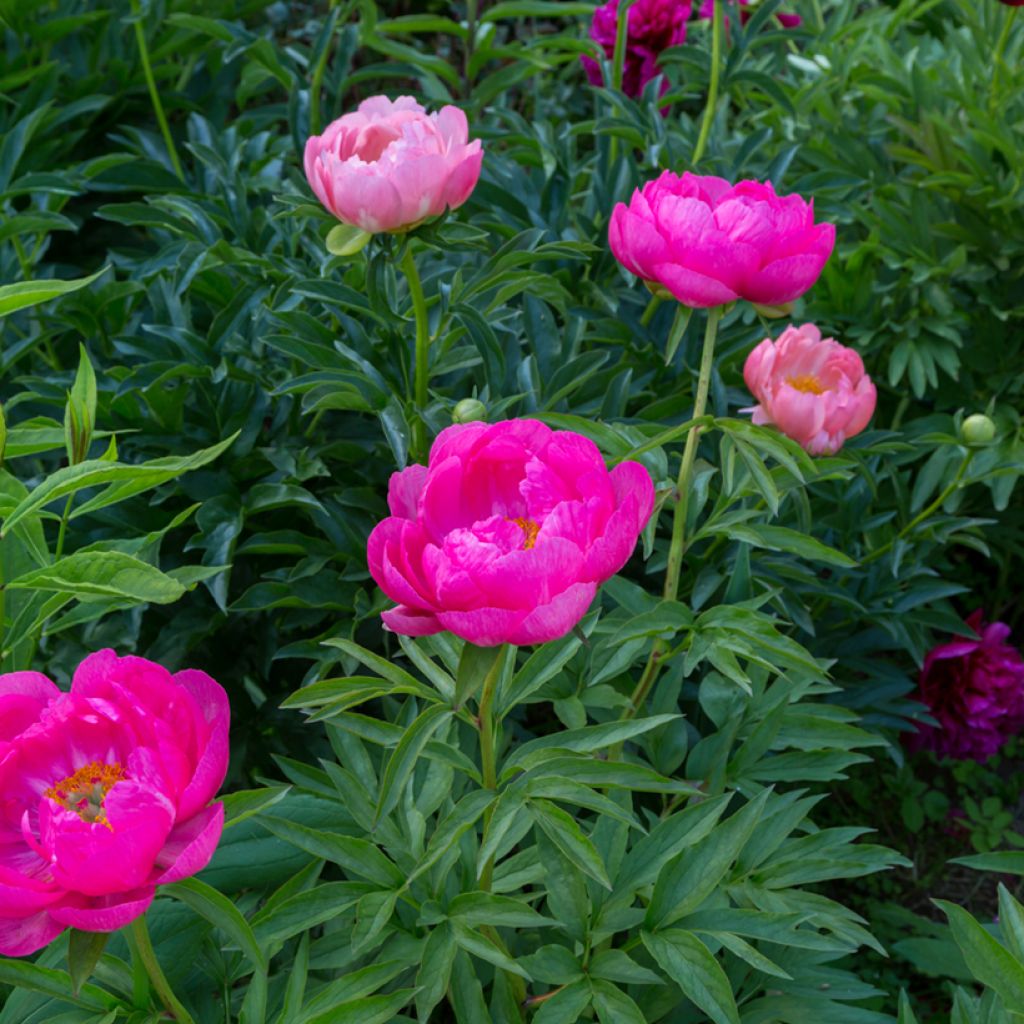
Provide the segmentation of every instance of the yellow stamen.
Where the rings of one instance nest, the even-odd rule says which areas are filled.
[[[788,377],[786,382],[798,391],[820,395],[826,390],[817,377],[811,374],[801,374]]]
[[[527,550],[531,549],[535,546],[540,528],[540,524],[530,519],[520,518],[510,520],[520,527],[523,532],[525,537],[522,549]]]
[[[119,763],[107,764],[91,762],[47,789],[43,795],[63,807],[76,813],[83,821],[101,824],[112,830],[112,826],[106,817],[104,806],[105,797],[117,782],[128,779],[128,775]]]

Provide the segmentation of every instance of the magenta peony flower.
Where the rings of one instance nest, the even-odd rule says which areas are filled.
[[[780,13],[776,16],[781,25],[787,28],[798,27],[802,22],[802,18],[798,15]],[[713,0],[703,0],[698,16],[702,18],[711,18],[713,14]],[[744,24],[749,20],[752,12],[745,9],[741,11],[741,18]],[[751,0],[740,0],[741,8],[748,8],[751,4]],[[1023,4],[1024,0],[1020,0]]]
[[[614,208],[609,227],[609,242],[615,257],[631,272],[652,285],[661,285],[685,305],[698,308],[722,305],[741,298],[765,306],[786,306],[813,286],[832,251],[835,239],[835,225],[814,223],[813,206],[797,195],[777,196],[771,184],[748,180],[732,185],[720,178],[667,171],[634,192],[628,205],[620,203]]]
[[[609,472],[599,451],[589,439],[569,431],[554,431],[538,421],[520,418],[491,425],[479,422],[447,427],[433,443],[427,466],[413,465],[391,477],[389,492],[391,516],[374,527],[368,542],[368,564],[375,581],[399,606],[382,614],[386,626],[399,634],[422,635],[447,630],[479,646],[535,644],[564,636],[585,614],[600,584],[623,568],[653,510],[654,488],[648,472],[638,463],[625,461]]]
[[[857,352],[832,339],[822,339],[820,330],[812,323],[799,327],[789,326],[776,341],[766,338],[749,353],[744,368],[744,380],[759,404],[751,409],[756,425],[774,425],[813,455],[836,453],[846,440],[864,430],[874,413],[877,397],[876,390]]]
[[[926,657],[919,681],[918,697],[938,723],[938,727],[919,724],[916,733],[907,736],[905,742],[910,751],[928,749],[943,757],[984,761],[990,758],[1012,737],[1024,729],[1024,662],[1019,651],[1006,642],[1010,634],[1010,628],[1001,622],[986,624],[979,609],[965,621],[978,635],[977,639],[957,638],[933,648]]]
[[[404,231],[463,204],[477,185],[483,155],[480,140],[469,141],[466,115],[457,107],[447,106],[429,116],[416,100],[405,95],[393,101],[382,95],[364,100],[355,112],[346,114],[329,125],[322,135],[307,139],[304,157],[305,173],[314,192],[327,209],[341,221],[370,233]]]
[[[691,13],[691,0],[637,0],[628,11],[628,29],[622,88],[625,94],[635,98],[641,94],[646,84],[660,73],[657,62],[660,55],[666,48],[683,44],[686,37],[686,25]],[[617,32],[618,14],[618,0],[609,0],[595,11],[590,32],[591,39],[601,47],[609,61],[613,58]],[[601,68],[597,61],[587,55],[580,57],[590,82],[595,85],[603,85]],[[668,91],[668,83],[663,81],[660,92]]]
[[[150,661],[104,650],[87,657],[76,671],[70,693],[65,694],[39,672],[0,674],[0,955],[21,956],[43,947],[68,926],[89,931],[113,931],[143,914],[152,900],[156,885],[180,880],[201,870],[211,858],[223,827],[223,804],[210,802],[224,780],[228,759],[229,704],[223,688],[203,672],[188,669],[174,675]]]

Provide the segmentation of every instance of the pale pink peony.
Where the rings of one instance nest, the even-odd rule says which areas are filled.
[[[918,724],[917,732],[906,737],[906,745],[912,750],[930,749],[941,757],[987,761],[1012,737],[1024,731],[1024,659],[1019,651],[1009,644],[1010,628],[1001,622],[986,624],[981,610],[977,610],[965,621],[978,634],[976,638],[957,637],[932,649],[927,655],[920,675],[918,697],[928,707],[939,727]]]
[[[468,141],[468,123],[462,109],[448,105],[429,115],[415,99],[404,95],[393,101],[382,95],[362,101],[356,112],[344,115],[330,124],[322,135],[308,138],[304,155],[304,170],[314,192],[327,209],[341,221],[371,233],[404,231],[463,204],[477,185],[483,155],[480,140]]]
[[[0,955],[21,956],[43,947],[67,927],[106,932],[123,926],[146,911],[157,887],[198,873],[210,860],[223,829],[223,805],[212,801],[223,781],[228,763],[229,703],[222,687],[202,671],[186,670],[173,675],[159,665],[138,657],[121,657],[105,649],[86,658],[76,671],[70,693],[62,693],[50,680],[35,671],[0,675]]]
[[[775,15],[782,26],[788,28],[797,27],[803,22],[799,15],[780,13]],[[711,18],[713,14],[713,0],[703,0],[698,16],[702,18]],[[744,24],[748,21],[752,13],[748,8],[752,0],[739,0],[741,7],[741,18]]]
[[[832,339],[822,339],[820,330],[811,323],[799,327],[789,326],[775,342],[768,337],[751,351],[744,366],[744,380],[759,403],[753,409],[753,422],[758,425],[773,425],[814,455],[836,453],[847,439],[861,432],[872,418],[876,404],[876,390],[857,352]]]
[[[661,285],[683,304],[696,308],[714,307],[742,299],[764,306],[784,306],[798,298],[815,283],[835,244],[835,226],[814,221],[813,202],[806,202],[798,195],[778,196],[770,184],[745,179],[734,186],[719,177],[665,172],[634,192],[629,204],[620,203],[614,208],[609,227],[609,243],[615,257],[631,272],[652,285]]]
[[[686,37],[686,25],[691,13],[691,0],[637,0],[628,11],[628,29],[622,85],[623,92],[634,98],[640,95],[645,85],[659,74],[658,58],[665,49],[682,44]],[[595,10],[590,32],[591,39],[601,47],[607,59],[613,59],[618,26],[618,12],[619,0],[609,0]],[[582,55],[581,59],[590,82],[595,85],[603,84],[601,67],[592,57]],[[663,81],[660,92],[667,92],[668,82]]]
[[[392,475],[389,490],[391,516],[374,527],[368,542],[368,564],[375,581],[399,606],[382,614],[387,628],[408,635],[423,635],[447,630],[479,646],[535,644],[564,636],[586,613],[600,584],[618,572],[626,562],[653,510],[654,486],[648,473],[638,462],[623,462],[609,472],[595,443],[577,433],[552,430],[538,421],[520,418],[491,425],[478,422],[448,427],[434,441],[427,466],[415,465]]]

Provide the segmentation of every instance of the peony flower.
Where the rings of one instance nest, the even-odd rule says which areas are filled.
[[[686,37],[686,25],[691,13],[691,0],[637,0],[628,11],[628,27],[622,85],[624,94],[636,98],[641,94],[646,84],[659,74],[658,58],[665,49],[682,44]],[[595,10],[590,32],[591,39],[600,46],[609,60],[613,59],[618,23],[618,0],[610,0]],[[580,57],[590,82],[595,85],[603,85],[601,68],[597,61],[587,55]],[[659,93],[667,91],[668,83],[664,80]]]
[[[906,745],[913,751],[928,749],[943,757],[984,761],[990,758],[1012,737],[1024,729],[1024,661],[1019,651],[1007,643],[1011,628],[1001,622],[985,625],[982,611],[978,610],[965,621],[978,635],[976,639],[957,637],[932,649],[926,657],[919,680],[918,697],[938,722],[938,726],[919,724],[915,733],[906,737]]]
[[[745,180],[734,186],[720,178],[667,171],[634,192],[628,205],[620,203],[614,208],[609,227],[609,242],[615,257],[631,272],[655,287],[660,285],[685,305],[697,308],[719,306],[742,298],[756,304],[779,307],[795,300],[814,284],[833,249],[836,229],[830,223],[815,224],[812,205],[796,195],[777,196],[771,184]]]
[[[207,866],[223,827],[223,804],[210,802],[224,780],[228,759],[229,704],[223,688],[203,672],[188,669],[174,675],[150,661],[105,650],[88,656],[76,670],[70,693],[62,693],[47,677],[33,671],[0,675],[0,954],[17,957],[40,949],[68,926],[88,931],[114,931],[146,912],[157,886],[189,877]]]
[[[802,19],[799,15],[779,13],[776,16],[781,25],[786,28],[798,27],[802,23]],[[713,17],[713,0],[704,0],[699,10],[698,17],[707,19]],[[741,18],[744,24],[750,19],[752,11],[745,9],[755,4],[757,0],[739,0],[742,9]],[[1024,4],[1024,0],[1019,1]]]
[[[1001,3],[1008,6],[1015,7],[1019,7],[1024,6],[1024,0],[1000,0]]]
[[[405,95],[393,101],[382,95],[363,101],[356,110],[332,122],[321,135],[307,139],[304,156],[305,173],[314,192],[326,208],[341,221],[370,233],[404,231],[463,204],[472,192],[480,175],[482,153],[480,140],[469,141],[466,115],[455,106],[445,106],[429,116],[416,100]]]
[[[768,337],[751,351],[744,366],[744,380],[759,404],[752,408],[754,423],[758,425],[774,425],[813,455],[837,453],[846,440],[864,430],[874,413],[877,398],[875,386],[865,371],[859,353],[830,338],[823,340],[819,329],[811,323],[800,327],[789,326],[775,342]]]
[[[517,419],[490,425],[478,422],[447,427],[433,443],[427,466],[413,465],[391,477],[389,492],[391,515],[374,528],[368,542],[368,565],[375,581],[398,606],[382,614],[387,628],[408,635],[424,635],[447,630],[479,646],[535,644],[564,636],[584,616],[600,584],[623,568],[653,510],[654,488],[648,472],[637,462],[623,462],[609,472],[595,443],[577,433],[552,430],[535,420]]]

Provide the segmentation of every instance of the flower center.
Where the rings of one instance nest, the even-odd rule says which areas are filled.
[[[812,374],[801,374],[787,377],[787,383],[796,390],[806,393],[811,393],[817,395],[823,394],[826,390],[816,376]]]
[[[76,813],[83,821],[101,824],[112,830],[104,810],[105,797],[117,782],[125,780],[129,777],[120,763],[106,764],[91,762],[47,789],[43,795],[63,807]]]
[[[538,523],[532,519],[520,518],[510,520],[520,527],[524,534],[523,550],[527,550],[531,549],[535,546],[540,527]]]

